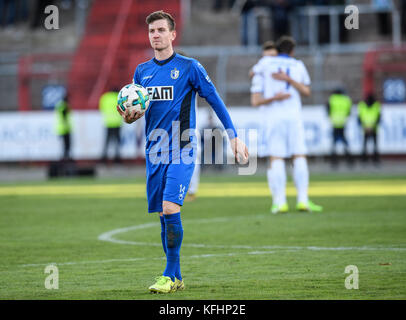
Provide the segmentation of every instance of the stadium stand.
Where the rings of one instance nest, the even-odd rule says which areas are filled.
[[[99,0],[94,2],[90,11],[84,36],[81,41],[73,59],[72,69],[69,75],[69,90],[74,93],[72,97],[72,109],[96,109],[100,95],[108,88],[112,86],[120,87],[131,79],[134,70],[134,66],[143,61],[147,58],[144,52],[149,47],[149,42],[146,32],[140,32],[146,29],[145,20],[146,15],[161,8],[160,1],[149,1],[139,5],[139,1],[124,0],[118,1]],[[167,10],[173,13],[174,17],[180,22],[180,2],[176,0],[166,2]],[[180,31],[181,22],[178,27]]]
[[[105,0],[92,1],[89,11],[84,31],[75,51],[71,53],[55,54],[50,54],[45,51],[40,54],[29,54],[23,55],[19,58],[18,77],[19,90],[18,97],[20,110],[38,109],[39,97],[33,98],[34,92],[39,92],[40,88],[35,80],[60,78],[61,82],[67,85],[68,91],[72,93],[72,109],[97,109],[99,96],[110,86],[120,87],[131,79],[135,66],[147,58],[146,51],[149,47],[149,41],[146,33],[139,30],[146,30],[145,19],[146,15],[153,11],[160,10],[162,6],[160,1],[152,0],[139,6],[140,1],[132,0],[111,1]],[[165,6],[173,15],[178,22],[177,30],[181,34],[182,22],[180,1],[176,0],[166,1]],[[48,62],[48,68],[38,68],[38,63]]]
[[[134,0],[109,1],[105,0],[92,0],[85,12],[85,23],[82,32],[75,32],[76,15],[61,10],[62,27],[59,31],[33,30],[16,27],[16,32],[0,31],[1,45],[0,76],[1,80],[0,91],[0,110],[24,110],[41,108],[41,88],[48,83],[59,83],[67,86],[73,92],[72,103],[74,109],[97,109],[97,96],[108,86],[128,82],[137,63],[150,56],[145,33],[135,31],[145,27],[144,20],[147,13],[162,7],[160,1],[152,0],[144,3]],[[229,106],[241,106],[249,104],[249,81],[245,74],[260,56],[260,47],[241,47],[239,38],[240,16],[238,8],[229,10],[213,11],[208,1],[177,1],[165,1],[165,9],[173,13],[178,23],[178,44],[188,55],[197,57],[205,66]],[[354,1],[365,13],[361,15],[359,30],[348,33],[346,42],[321,44],[311,47],[311,43],[303,43],[298,47],[297,56],[307,64],[313,83],[313,96],[304,100],[304,104],[316,104],[325,102],[331,89],[344,84],[355,101],[362,98],[361,86],[363,74],[364,54],[381,46],[390,47],[396,43],[398,35],[396,25],[396,10],[390,8],[389,13],[393,15],[392,24],[392,34],[379,34],[376,9],[369,5],[370,1]],[[262,41],[269,39],[271,35],[269,16],[264,9],[260,9],[258,16]],[[310,12],[322,13],[328,10],[335,12],[340,9],[336,6],[315,7]],[[302,14],[310,13],[308,7]],[[406,37],[400,34],[402,41]],[[329,33],[336,32],[334,28]]]
[[[33,29],[21,22],[15,25],[0,29],[0,111],[43,110],[43,92],[45,87],[56,85],[66,86],[71,96],[72,108],[78,110],[97,110],[98,100],[104,90],[113,86],[118,87],[130,82],[136,65],[152,56],[146,33],[145,16],[152,11],[162,9],[172,12],[177,21],[177,40],[175,49],[183,51],[189,56],[197,58],[205,67],[229,108],[249,107],[250,101],[248,72],[261,55],[261,46],[242,46],[240,42],[241,13],[238,5],[244,1],[235,1],[234,7],[215,11],[210,1],[170,0],[165,2],[154,0],[143,2],[139,0],[94,0],[72,1],[71,8],[63,8],[62,1],[54,0],[60,8],[60,30],[46,30],[43,26]],[[292,12],[293,16],[301,15],[303,19],[292,25],[292,34],[299,39],[296,54],[307,66],[312,80],[312,96],[303,100],[304,107],[325,105],[331,90],[343,86],[356,104],[372,86],[376,90],[378,98],[382,98],[382,88],[386,80],[393,78],[400,82],[406,82],[404,68],[405,49],[400,45],[406,38],[406,33],[400,33],[399,13],[403,9],[399,4],[383,11],[389,15],[390,33],[381,34],[378,29],[378,13],[382,13],[371,5],[372,1],[367,0],[351,1],[360,8],[360,29],[348,32],[344,41],[341,37],[342,28],[337,27],[337,22],[342,23],[343,6],[312,6],[298,7]],[[272,15],[263,7],[256,12],[261,42],[272,38]],[[318,17],[327,13],[330,17],[328,41],[319,41],[318,23],[305,25],[310,16]],[[208,106],[202,98],[197,104],[202,107]],[[302,38],[296,33],[298,25],[302,31]],[[80,7],[79,2],[88,4]],[[389,1],[395,4],[400,1]]]
[[[395,48],[384,48],[372,50],[366,53],[363,66],[364,71],[363,84],[363,96],[366,97],[368,93],[375,92],[380,100],[390,100],[392,97],[385,97],[382,89],[384,86],[383,82],[388,78],[396,77],[403,80],[406,84],[406,46]]]

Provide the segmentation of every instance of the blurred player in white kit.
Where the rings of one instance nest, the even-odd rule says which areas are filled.
[[[253,68],[254,75],[252,79],[251,92],[251,105],[260,107],[260,126],[258,152],[259,157],[269,157],[270,165],[267,170],[267,178],[269,187],[271,191],[273,200],[271,209],[271,213],[283,213],[289,210],[286,198],[286,176],[285,159],[291,158],[293,165],[293,177],[297,191],[297,201],[296,210],[305,211],[321,212],[322,208],[308,199],[309,174],[306,156],[307,152],[305,142],[303,123],[301,116],[301,94],[309,97],[311,93],[310,86],[311,81],[306,68],[302,61],[293,58],[295,43],[293,38],[283,35],[276,43],[278,56],[263,56]]]

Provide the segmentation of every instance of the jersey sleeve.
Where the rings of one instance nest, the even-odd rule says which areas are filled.
[[[311,80],[306,67],[305,66],[303,62],[300,62],[301,78],[301,83],[309,86],[311,84]]]
[[[253,68],[254,75],[251,82],[251,87],[250,89],[251,93],[262,93],[264,90],[264,76],[259,64],[256,64]]]
[[[133,81],[133,84],[139,84],[140,86],[140,80],[139,71],[140,67],[139,69],[138,65],[134,73],[133,79],[132,83]]]
[[[225,128],[230,139],[237,137],[237,133],[230,116],[225,105],[223,101],[219,95],[215,87],[203,66],[199,62],[195,60],[191,63],[190,76],[190,81],[193,88],[197,91],[199,95],[207,101],[213,109]]]

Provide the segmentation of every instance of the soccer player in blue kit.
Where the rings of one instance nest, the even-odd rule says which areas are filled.
[[[176,36],[175,22],[171,15],[161,10],[150,14],[146,19],[150,43],[154,51],[154,58],[137,66],[134,76],[133,82],[147,88],[151,102],[145,113],[146,153],[146,164],[148,213],[158,212],[160,216],[162,245],[167,258],[166,268],[163,272],[149,288],[150,292],[163,293],[168,293],[184,289],[180,268],[180,250],[183,237],[183,229],[181,221],[180,210],[187,192],[194,169],[194,164],[196,157],[196,136],[194,131],[196,127],[195,104],[196,93],[205,98],[214,110],[227,131],[231,146],[237,162],[246,162],[248,158],[248,150],[244,143],[239,139],[226,107],[202,65],[197,60],[185,57],[174,52],[172,44]],[[134,110],[122,112],[118,107],[117,109],[127,123],[131,123],[142,117],[144,113],[139,113]]]

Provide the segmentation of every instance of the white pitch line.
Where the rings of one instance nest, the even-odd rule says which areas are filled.
[[[223,257],[241,255],[255,255],[279,253],[282,251],[287,252],[293,252],[302,250],[321,251],[347,251],[351,250],[366,251],[406,251],[406,248],[388,247],[381,246],[377,247],[361,246],[363,247],[329,247],[307,246],[287,246],[271,245],[261,246],[239,245],[220,245],[198,244],[192,244],[184,243],[181,247],[204,248],[237,249],[246,249],[254,251],[242,252],[234,252],[214,254],[205,254],[186,256],[182,256],[182,260],[185,259]],[[158,227],[161,223],[147,223],[139,225],[116,229],[101,234],[97,239],[104,241],[121,244],[148,246],[154,246],[161,247],[162,243],[138,242],[115,239],[114,236],[123,233],[135,230],[140,230],[154,227]],[[93,264],[107,263],[124,262],[132,262],[150,260],[162,260],[166,257],[146,258],[140,258],[114,259],[87,261],[54,263],[59,266],[64,265]],[[247,219],[247,216],[238,216],[231,219],[224,217],[208,219],[197,219],[186,221],[183,224],[196,223],[201,223],[224,222]],[[38,264],[23,264],[22,267],[28,267],[45,266],[52,263],[42,263]],[[250,218],[266,218],[268,215],[257,215]],[[261,249],[268,251],[261,251]]]
[[[309,246],[288,246],[268,245],[262,246],[240,245],[220,245],[184,243],[183,242],[182,247],[201,248],[234,249],[266,249],[297,250],[326,251],[344,251],[348,250],[371,251],[406,251],[406,248],[388,247],[371,247],[367,246],[355,247],[331,247]],[[145,229],[158,226],[161,224],[159,223],[148,223],[139,225],[116,229],[107,232],[102,234],[98,237],[99,240],[104,241],[121,244],[145,246],[151,246],[158,247],[162,246],[162,243],[155,243],[134,241],[122,240],[114,238],[115,235],[131,231]],[[198,219],[186,221],[183,224],[196,223],[226,222],[244,219],[247,219],[247,216],[236,216],[231,219],[224,217],[208,219]],[[252,217],[261,218],[266,217],[266,215],[257,215]]]
[[[91,264],[111,263],[116,262],[128,262],[158,260],[166,260],[166,257],[156,257],[154,258],[137,258],[117,259],[97,260],[89,261],[67,262],[58,263],[54,262],[49,263],[29,264],[24,264],[20,267],[29,267],[46,266],[52,264],[57,266],[68,265]],[[277,253],[277,251],[255,251],[251,252],[238,252],[230,253],[210,254],[206,254],[186,256],[182,256],[182,260],[194,259],[199,258],[204,258],[221,257],[242,255],[247,254],[247,255],[270,254]]]

